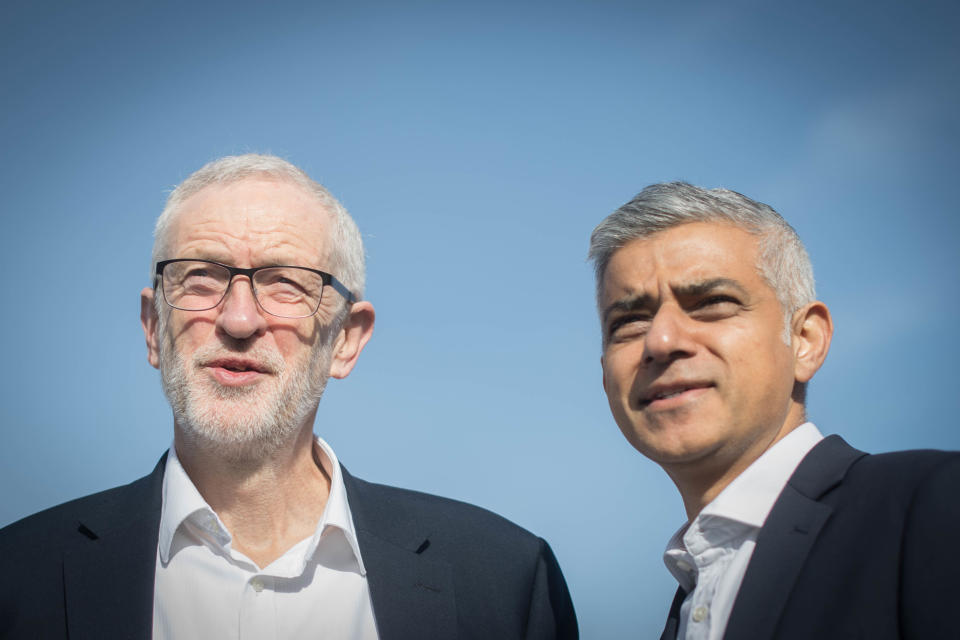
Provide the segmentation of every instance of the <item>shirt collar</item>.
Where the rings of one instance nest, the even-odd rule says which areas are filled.
[[[712,501],[702,511],[697,518],[718,517],[733,520],[758,528],[762,526],[787,482],[806,455],[823,437],[815,425],[808,421],[792,431],[774,444],[737,477]]]
[[[316,456],[327,472],[331,479],[330,493],[324,511],[312,540],[309,545],[306,557],[311,557],[319,544],[320,539],[327,527],[335,527],[342,531],[350,546],[357,562],[360,574],[366,576],[366,571],[362,558],[341,469],[338,459],[330,446],[321,437],[315,437],[315,448]]]
[[[823,437],[815,425],[808,421],[793,430],[769,448],[733,481],[690,522],[685,523],[671,536],[664,553],[664,561],[669,569],[688,592],[690,583],[689,570],[682,566],[678,566],[678,558],[689,564],[683,557],[698,550],[688,550],[686,540],[691,529],[695,530],[699,543],[720,544],[727,538],[744,537],[762,526],[787,482],[806,455]]]
[[[158,549],[162,562],[167,563],[172,555],[174,539],[181,525],[187,521],[193,522],[213,536],[221,546],[229,543],[230,537],[223,524],[199,493],[180,463],[175,448],[172,444],[168,451],[162,487],[162,507],[159,532]]]
[[[175,542],[182,525],[187,522],[196,527],[215,544],[223,548],[229,545],[232,538],[221,520],[203,498],[183,468],[176,453],[175,447],[171,446],[168,453],[162,488],[162,508],[159,532],[158,549],[161,561],[167,564],[175,551]],[[301,573],[308,559],[312,557],[328,527],[339,529],[349,544],[357,563],[360,575],[366,575],[339,462],[331,447],[322,439],[315,436],[314,450],[315,456],[331,479],[330,493],[323,513],[299,563]]]

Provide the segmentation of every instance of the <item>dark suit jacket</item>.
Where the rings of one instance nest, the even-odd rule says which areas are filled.
[[[960,540],[960,454],[940,451],[909,451],[872,456],[852,448],[838,436],[829,436],[816,446],[803,460],[780,495],[761,530],[730,617],[725,636],[727,640],[775,638],[785,640],[931,638],[958,638],[960,626],[952,616],[960,594],[959,565],[952,553]],[[677,591],[661,640],[676,638],[679,609],[686,593]]]
[[[363,559],[379,633],[382,640],[448,638],[577,638],[577,627],[573,608],[563,576],[547,543],[495,514],[467,504],[424,494],[368,483],[342,471]],[[149,638],[151,634],[154,579],[165,455],[151,474],[131,484],[75,500],[24,519],[0,530],[0,565],[5,580],[0,581],[0,638]]]

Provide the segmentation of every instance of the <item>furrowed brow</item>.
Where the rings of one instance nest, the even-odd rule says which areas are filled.
[[[746,296],[748,291],[736,280],[728,278],[714,278],[705,281],[686,284],[673,287],[674,294],[680,297],[697,297],[707,295],[719,289],[733,289],[741,295]]]
[[[743,296],[748,296],[748,291],[737,280],[720,277],[698,282],[672,286],[675,295],[682,298],[689,297],[693,298],[707,295],[719,289],[732,289]],[[604,324],[613,313],[625,312],[655,308],[656,302],[651,294],[639,294],[627,297],[612,303],[603,310],[602,319]]]
[[[606,323],[611,314],[618,312],[625,312],[643,309],[651,309],[654,305],[653,297],[648,294],[640,294],[631,296],[617,301],[607,306],[604,310],[602,316],[603,323]]]

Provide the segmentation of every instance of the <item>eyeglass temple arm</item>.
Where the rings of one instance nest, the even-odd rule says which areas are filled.
[[[330,278],[330,285],[342,296],[346,299],[348,303],[353,303],[357,301],[356,296],[348,289],[335,277],[331,275]]]

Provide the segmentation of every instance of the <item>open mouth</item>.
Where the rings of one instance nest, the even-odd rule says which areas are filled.
[[[209,369],[215,374],[230,379],[249,379],[258,377],[258,374],[267,374],[272,373],[269,368],[253,360],[238,358],[218,358],[202,364]]]
[[[691,392],[697,392],[712,387],[712,384],[704,382],[684,382],[680,383],[656,385],[647,390],[645,394],[640,398],[640,404],[641,408],[670,400],[693,395]]]
[[[266,372],[266,368],[262,366],[254,360],[238,358],[219,358],[206,363],[206,366],[217,367],[227,369],[233,371],[249,371]]]
[[[252,370],[257,370],[243,365],[226,364],[221,367],[229,371],[238,372],[242,372]]]

